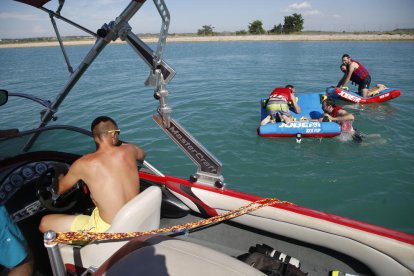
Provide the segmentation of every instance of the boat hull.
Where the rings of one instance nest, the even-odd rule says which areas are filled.
[[[307,208],[287,202],[280,202],[228,220],[197,229],[191,229],[183,238],[200,245],[206,246],[231,256],[236,256],[243,253],[256,244],[265,243],[300,260],[302,264],[302,270],[317,275],[326,275],[326,271],[337,269],[351,273],[360,273],[368,275],[412,275],[414,271],[414,236],[412,235],[351,219]],[[161,213],[161,228],[191,222],[196,222],[202,219],[219,215],[263,199],[262,197],[225,188],[221,189],[206,185],[192,182],[186,179],[167,175],[156,175],[146,170],[140,170],[141,190],[154,185],[162,188],[163,198]],[[1,188],[8,188],[11,175],[21,174],[23,168],[34,167],[39,163],[58,162],[70,164],[80,156],[55,152],[31,152],[0,162]],[[16,214],[16,211],[25,210],[29,203],[36,201],[36,195],[28,192],[37,181],[38,174],[34,174],[32,179],[27,178],[24,185],[9,192],[10,197],[5,204],[11,214]],[[31,246],[37,248],[42,239],[37,236],[32,238],[33,234],[40,235],[36,230],[41,217],[45,214],[40,208],[18,223]],[[36,263],[47,266],[47,255],[43,248],[36,256]],[[82,210],[80,205],[77,209]]]
[[[375,275],[412,275],[414,271],[414,236],[382,227],[327,213],[285,202],[261,208],[251,213],[233,219],[230,221],[253,228],[257,231],[263,231],[311,245],[326,248],[353,258],[366,265]],[[189,207],[194,212],[211,216],[218,215],[239,208],[262,198],[257,196],[227,189],[223,190],[195,184],[183,179],[167,176],[164,180],[165,187]]]

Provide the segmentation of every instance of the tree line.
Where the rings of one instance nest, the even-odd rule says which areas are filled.
[[[250,23],[249,22],[248,31],[244,30],[236,31],[236,35],[255,34],[255,35],[262,34],[287,34],[299,32],[303,31],[304,20],[301,14],[294,13],[294,14],[284,17],[284,24],[273,25],[273,28],[267,31],[263,28],[263,24],[261,20],[256,20]],[[197,33],[198,35],[209,36],[215,35],[214,27],[210,25],[205,25],[200,29],[198,29]]]

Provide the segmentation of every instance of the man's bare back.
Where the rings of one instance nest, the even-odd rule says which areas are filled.
[[[136,196],[139,192],[139,180],[135,153],[137,150],[134,145],[125,144],[118,147],[112,147],[107,149],[103,149],[87,155],[75,162],[71,168],[87,185],[91,193],[91,197],[96,206],[98,207],[101,218],[110,225],[114,217],[124,204]],[[63,187],[65,182],[63,177],[61,181]]]
[[[140,148],[131,144],[123,144],[117,147],[119,131],[114,121],[108,117],[99,117],[93,121],[99,120],[95,127],[93,122],[92,129],[98,148],[95,152],[85,155],[74,162],[66,175],[59,178],[59,182],[58,193],[61,194],[67,191],[80,180],[84,180],[90,191],[91,197],[97,208],[100,217],[106,224],[110,225],[113,219],[122,206],[138,194],[140,190],[140,185],[136,160],[144,160],[145,152]],[[61,214],[53,214],[43,217],[39,227],[40,231],[44,232],[48,230],[61,231],[71,231],[71,226],[77,216]],[[105,121],[99,121],[100,118]]]

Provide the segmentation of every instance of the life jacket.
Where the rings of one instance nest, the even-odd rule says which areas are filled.
[[[353,84],[360,82],[360,81],[359,77],[353,74],[352,73],[350,80],[352,83]]]
[[[360,63],[358,61],[351,59],[351,61],[357,63],[359,67],[352,72],[351,79],[354,82],[359,83],[357,82],[362,82],[369,74],[368,70]]]
[[[343,121],[339,123],[341,126],[341,132],[349,132],[353,130],[352,123],[352,121]],[[341,110],[343,110],[343,108],[339,106],[335,106],[331,114],[332,117],[338,117],[338,112]]]
[[[269,99],[274,98],[279,98],[284,100],[288,103],[292,101],[291,96],[292,90],[289,88],[285,88],[277,87],[279,88],[275,88],[271,93],[270,92]]]
[[[332,117],[337,117],[339,111],[342,110],[343,110],[343,108],[339,106],[335,106],[331,114]]]

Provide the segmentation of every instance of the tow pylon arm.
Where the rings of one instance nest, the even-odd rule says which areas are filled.
[[[190,176],[190,181],[202,184],[213,185],[218,188],[224,188],[224,182],[221,174],[222,166],[221,162],[218,160],[206,149],[189,133],[177,122],[173,119],[170,118],[170,123],[167,128],[163,123],[163,119],[160,115],[156,114],[152,116],[154,120],[164,131],[188,156],[198,167],[196,174]]]
[[[158,113],[153,116],[154,120],[197,166],[198,168],[196,173],[190,176],[190,181],[213,186],[221,189],[225,186],[222,174],[221,175],[222,167],[222,163],[206,149],[188,132],[177,122],[171,118],[171,114],[172,110],[167,103],[167,97],[169,93],[164,83],[163,76],[160,69],[156,69],[154,73],[157,85],[154,93],[154,97],[159,100],[160,105],[158,109]]]
[[[166,62],[162,60],[158,60],[158,56],[153,52],[151,48],[129,29],[125,37],[126,42],[131,46],[134,50],[151,69],[150,74],[148,78],[145,82],[145,85],[150,86],[156,86],[156,83],[154,71],[158,69],[162,70],[161,71],[166,84],[167,83],[172,80],[176,73],[173,68],[170,67]],[[119,38],[123,39],[123,35]]]
[[[222,165],[220,161],[216,158],[206,149],[188,132],[177,122],[171,118],[171,114],[172,110],[167,102],[168,91],[165,85],[174,77],[175,72],[168,64],[163,61],[162,57],[167,38],[170,19],[170,14],[163,0],[153,0],[162,19],[162,24],[157,49],[155,53],[141,40],[128,29],[125,39],[128,43],[141,57],[151,69],[148,79],[145,81],[145,85],[154,87],[154,98],[159,100],[160,105],[158,109],[158,113],[152,117],[155,121],[198,167],[197,172],[189,177],[192,182],[214,186],[218,188],[224,188],[223,176],[221,175]]]

